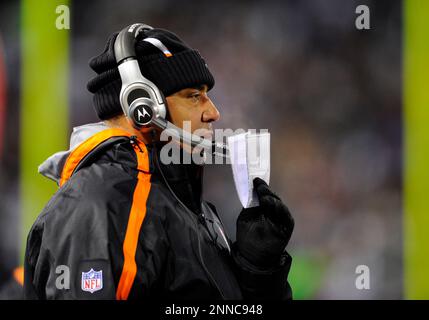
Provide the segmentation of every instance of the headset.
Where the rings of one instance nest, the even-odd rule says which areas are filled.
[[[182,130],[166,119],[167,111],[167,105],[165,97],[155,84],[142,75],[139,67],[135,50],[136,41],[143,35],[142,41],[150,43],[162,51],[167,58],[173,56],[171,53],[159,39],[145,36],[145,31],[154,29],[151,26],[140,23],[135,23],[121,30],[115,40],[114,47],[114,52],[122,83],[119,100],[124,113],[132,122],[134,126],[138,129],[146,127],[154,127],[162,130],[166,130],[172,137],[193,147],[198,146],[211,151],[213,147],[226,149],[222,143],[216,143]]]
[[[122,29],[115,40],[114,47],[114,52],[122,83],[119,100],[124,113],[132,122],[136,129],[147,127],[155,127],[162,130],[166,130],[175,138],[182,142],[192,146],[198,146],[212,150],[213,147],[226,148],[223,144],[213,142],[190,133],[184,131],[166,119],[167,111],[167,105],[165,97],[155,84],[143,76],[140,71],[135,51],[135,44],[137,40],[147,30],[153,30],[151,26],[140,23],[136,23]],[[201,251],[201,243],[200,234],[197,232],[199,254],[203,268],[223,298],[225,298],[221,289],[206,266]],[[162,51],[167,58],[172,56],[171,52],[162,43],[159,39],[146,37],[141,40],[150,43]],[[159,159],[156,159],[156,164],[166,185],[177,201],[188,211],[189,210],[173,191],[160,166]],[[154,155],[158,158],[156,150]]]

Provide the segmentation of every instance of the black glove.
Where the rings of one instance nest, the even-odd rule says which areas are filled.
[[[237,238],[236,245],[238,249],[238,253],[255,266],[262,268],[268,268],[280,264],[280,260],[289,241],[294,228],[294,221],[288,209],[278,196],[271,191],[265,181],[259,178],[255,178],[253,182],[255,190],[258,196],[260,205],[256,207],[248,208],[242,210],[237,220]]]

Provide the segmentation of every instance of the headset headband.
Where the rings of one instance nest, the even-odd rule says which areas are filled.
[[[114,48],[115,55],[116,61],[119,65],[125,60],[129,58],[136,58],[135,47],[136,40],[140,33],[141,32],[147,30],[151,30],[154,28],[146,24],[136,23],[125,28],[119,33],[115,41]]]

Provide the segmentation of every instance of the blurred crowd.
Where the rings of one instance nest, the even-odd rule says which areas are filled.
[[[109,35],[130,23],[141,22],[171,30],[202,53],[217,82],[210,94],[221,114],[221,119],[214,128],[268,129],[271,134],[271,186],[288,204],[297,223],[288,249],[294,259],[291,275],[297,298],[334,299],[402,298],[402,245],[401,160],[402,140],[401,113],[402,101],[401,56],[401,1],[290,0],[286,1],[202,1],[166,0],[80,1],[71,1],[70,104],[70,127],[97,121],[86,84],[93,74],[88,66],[88,59],[102,51]],[[19,35],[17,31],[19,7],[11,1],[2,5],[0,30],[5,48],[8,78],[7,140],[0,173],[1,267],[9,268],[17,263],[19,246],[16,237],[19,221],[18,167],[19,93]],[[205,198],[215,203],[231,237],[235,239],[235,221],[241,209],[229,165],[209,165],[205,173]],[[367,4],[371,11],[371,30],[357,30],[355,26],[355,8],[360,4]],[[360,265],[367,265],[371,272],[371,290],[357,290],[355,286],[355,268]]]

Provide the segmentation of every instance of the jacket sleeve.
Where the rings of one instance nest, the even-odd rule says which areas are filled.
[[[281,257],[278,265],[266,270],[261,269],[253,265],[240,255],[238,251],[235,242],[232,247],[232,256],[237,270],[235,271],[242,293],[244,299],[255,300],[292,300],[292,290],[288,280],[288,275],[291,267],[292,257],[285,251]]]
[[[103,239],[103,235],[100,229],[96,230],[90,225],[82,230],[83,225],[89,221],[80,218],[81,221],[70,226],[67,220],[60,225],[40,219],[33,227],[28,237],[24,265],[24,299],[38,300],[53,299],[115,299],[115,281],[116,277],[110,246],[117,246],[113,238],[110,244],[108,239]],[[51,214],[59,214],[58,211]]]
[[[42,239],[43,229],[39,222],[39,218],[32,227],[29,234],[27,238],[27,243],[25,252],[24,265],[24,299],[30,300],[34,300],[46,298],[45,294],[38,284],[35,280],[35,278],[40,281],[42,277],[46,277],[46,270],[49,270],[49,265],[47,260],[40,259],[41,237]],[[39,266],[37,274],[36,273],[36,266]],[[40,268],[44,263],[44,267]]]
[[[165,247],[162,224],[155,213],[148,208],[143,217],[140,210],[135,210],[117,194],[104,190],[77,200],[71,198],[71,193],[64,191],[55,204],[47,210],[47,214],[37,220],[28,237],[25,261],[25,299],[130,299],[139,297],[139,292],[150,293],[157,282],[155,278],[160,274],[159,267],[163,265],[162,252],[166,249],[153,250],[153,246]],[[148,233],[155,233],[160,235],[156,240]],[[101,198],[98,194],[105,194]]]

